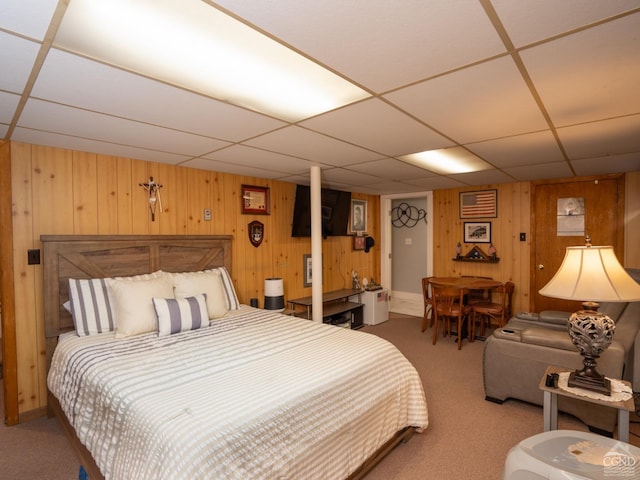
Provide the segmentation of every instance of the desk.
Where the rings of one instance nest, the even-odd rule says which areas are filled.
[[[343,289],[323,293],[323,323],[341,324],[349,320],[350,328],[356,329],[363,327],[363,306],[360,297],[364,290]],[[312,296],[289,300],[288,301],[295,315],[307,319],[311,319]],[[304,312],[295,312],[296,306],[306,307]],[[357,296],[358,301],[354,302],[348,301],[351,296]]]
[[[540,382],[539,388],[544,391],[543,410],[543,423],[544,431],[557,430],[557,396],[561,395],[565,397],[572,398],[618,409],[618,440],[629,443],[629,412],[634,411],[635,407],[633,397],[625,401],[609,401],[578,395],[560,388],[547,387],[545,382],[548,374],[570,372],[571,369],[555,366],[548,366]],[[630,382],[622,381],[623,383],[631,388]]]

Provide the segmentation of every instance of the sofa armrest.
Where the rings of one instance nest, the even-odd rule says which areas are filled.
[[[566,330],[558,330],[541,327],[529,327],[521,332],[521,339],[522,343],[533,344],[552,348],[578,352]]]

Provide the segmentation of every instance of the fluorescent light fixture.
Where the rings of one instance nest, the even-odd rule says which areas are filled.
[[[436,173],[445,174],[452,174],[467,173],[491,169],[491,166],[467,150],[461,147],[452,147],[454,148],[441,149],[421,152],[398,157],[400,159],[408,162],[420,167],[425,168]]]
[[[156,79],[285,120],[296,121],[319,114],[370,96],[366,91],[201,0],[72,0],[68,7],[54,42],[55,46]]]

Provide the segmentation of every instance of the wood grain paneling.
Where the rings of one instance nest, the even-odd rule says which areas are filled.
[[[291,221],[295,191],[295,184],[186,168],[169,165],[12,142],[10,146],[11,182],[13,214],[13,285],[16,303],[13,323],[15,327],[19,410],[21,417],[46,406],[42,267],[27,265],[26,248],[41,248],[40,235],[67,234],[200,234],[233,236],[232,273],[240,300],[245,303],[255,296],[262,306],[264,277],[280,277],[284,279],[285,299],[311,295],[311,288],[303,286],[303,255],[311,252],[310,238],[291,238]],[[529,310],[530,237],[530,185],[527,181],[510,184],[485,186],[498,189],[498,218],[491,219],[494,244],[501,259],[498,264],[474,264],[452,261],[457,242],[462,240],[463,221],[459,217],[459,193],[479,187],[434,191],[434,275],[481,275],[515,283],[514,310]],[[353,197],[367,200],[369,233],[376,241],[376,246],[368,253],[353,250],[352,237],[330,237],[323,241],[323,288],[329,290],[351,287],[351,271],[357,270],[361,278],[370,277],[380,281],[380,197],[353,193]],[[640,267],[640,254],[637,248],[640,231],[640,172],[628,177],[626,222],[626,257],[628,266]],[[268,186],[271,194],[271,215],[241,215],[240,210],[240,189],[242,184]],[[150,176],[163,185],[161,195],[165,213],[157,212],[156,221],[151,222],[147,192],[138,184],[147,181]],[[255,218],[265,224],[265,239],[259,248],[253,247],[248,239],[247,224]],[[212,222],[204,222],[201,217],[203,208],[212,208]],[[519,232],[527,233],[527,241],[519,241]],[[463,244],[464,254],[474,245]]]
[[[17,305],[15,314],[19,403],[20,414],[36,411],[46,405],[46,391],[42,267],[27,265],[26,248],[41,248],[40,235],[112,234],[116,235],[147,234],[183,235],[188,234],[233,235],[232,274],[240,300],[244,303],[255,297],[263,304],[264,278],[276,276],[284,279],[285,299],[311,295],[311,288],[303,288],[302,257],[311,251],[310,239],[291,238],[291,221],[295,191],[295,184],[173,166],[169,165],[12,142],[10,146],[14,216],[13,246],[15,250],[13,283]],[[323,241],[325,264],[323,280],[326,289],[337,289],[351,286],[351,271],[355,269],[367,276],[379,277],[378,253],[351,252],[351,237],[331,237]],[[240,191],[242,183],[270,187],[271,215],[241,215],[240,210]],[[164,212],[156,211],[156,221],[151,221],[147,193],[140,185],[151,177],[162,185],[161,196]],[[265,237],[261,246],[255,249],[249,241],[246,225],[254,219],[265,224]],[[379,196],[358,195],[369,201],[368,224],[373,226],[371,234],[377,237],[376,220],[379,216]],[[203,208],[212,209],[212,222],[202,221]]]
[[[456,276],[463,275],[484,276],[503,281],[513,281],[516,286],[514,294],[514,311],[528,310],[530,240],[528,233],[530,229],[530,209],[529,190],[530,186],[527,181],[500,185],[487,185],[486,189],[498,189],[498,217],[477,220],[491,222],[492,228],[492,242],[497,250],[497,255],[500,259],[500,263],[485,263],[457,262],[452,260],[455,256],[457,243],[461,241],[462,255],[466,255],[474,247],[479,246],[486,254],[489,244],[463,243],[463,223],[471,220],[459,218],[459,192],[475,190],[480,188],[452,189],[434,191],[434,276]],[[527,233],[527,240],[522,243],[519,239],[520,232]]]

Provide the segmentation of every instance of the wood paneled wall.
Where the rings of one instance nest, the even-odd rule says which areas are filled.
[[[472,220],[459,218],[459,192],[479,190],[478,187],[460,189],[438,190],[434,192],[434,276],[454,276],[463,275],[486,276],[505,282],[512,281],[516,287],[514,294],[514,311],[528,310],[529,304],[530,212],[530,182],[519,182],[499,185],[487,185],[486,189],[497,189],[498,217],[479,221],[490,221],[492,229],[492,241],[497,251],[497,255],[501,260],[497,263],[475,263],[452,261],[456,254],[456,245],[460,241],[462,245],[462,256],[466,255],[474,246],[479,246],[483,252],[488,253],[489,244],[474,244],[462,242],[463,236],[463,222]],[[520,241],[520,232],[527,233],[526,241]]]
[[[41,248],[40,234],[230,234],[234,236],[232,275],[241,301],[245,303],[255,296],[263,303],[263,282],[266,277],[283,277],[286,299],[309,295],[312,289],[303,287],[303,255],[311,252],[310,239],[290,238],[291,222],[295,192],[295,184],[61,149],[12,142],[0,144],[0,161],[11,169],[13,242],[3,229],[3,251],[13,250],[12,279],[15,296],[15,326],[19,415],[42,409],[46,404],[45,353],[44,342],[42,266],[27,266],[27,248]],[[480,187],[434,191],[434,275],[481,275],[515,283],[515,310],[529,310],[530,204],[530,183],[520,182],[482,187],[498,189],[498,217],[492,220],[492,239],[501,260],[496,264],[453,262],[457,244],[462,238],[463,221],[459,217],[459,192],[482,189]],[[380,278],[380,254],[376,248],[369,253],[352,250],[352,237],[331,237],[323,241],[323,288],[327,290],[351,287],[351,270],[357,270],[361,277]],[[640,269],[640,171],[626,176],[625,265]],[[271,215],[241,215],[240,191],[242,183],[270,187]],[[164,212],[156,214],[156,222],[150,220],[146,191],[138,185],[151,177],[163,185],[161,196]],[[378,196],[352,195],[368,201],[368,223],[372,237],[380,239],[380,200]],[[265,238],[260,248],[253,247],[248,240],[247,224],[255,219],[265,223]],[[204,207],[213,210],[213,220],[208,222],[202,219]],[[525,242],[520,241],[519,232],[528,234]],[[474,244],[463,244],[464,255]]]
[[[233,234],[232,274],[239,298],[244,304],[254,297],[263,305],[264,278],[283,277],[286,298],[311,295],[311,287],[303,288],[303,255],[311,252],[310,238],[291,238],[291,223],[295,193],[295,184],[173,166],[164,164],[12,142],[11,147],[11,178],[13,217],[13,252],[18,378],[18,398],[20,415],[46,406],[46,389],[43,322],[43,274],[41,265],[27,265],[27,249],[41,248],[40,234]],[[380,266],[379,254],[352,251],[352,237],[330,237],[323,241],[323,288],[327,290],[351,287],[351,270],[356,270],[363,276],[379,278]],[[271,215],[241,215],[240,193],[242,183],[270,187]],[[151,177],[162,186],[160,193],[164,212],[156,211],[156,221],[151,222],[146,191],[138,185]],[[369,234],[379,238],[380,197],[353,193],[353,198],[367,199]],[[263,244],[257,248],[249,242],[247,224],[257,219],[266,225]],[[203,211],[206,207],[213,211],[213,221],[203,221]]]

